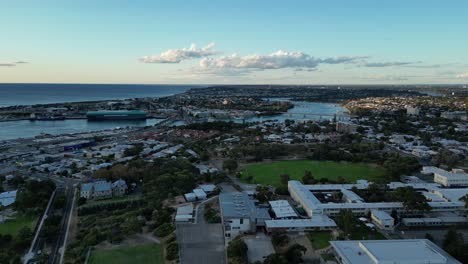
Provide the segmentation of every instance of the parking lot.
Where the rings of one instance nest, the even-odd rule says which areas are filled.
[[[263,262],[264,258],[269,255],[275,253],[273,246],[271,242],[271,238],[262,233],[257,233],[256,236],[249,236],[243,237],[244,242],[247,244],[248,250],[247,254],[249,263],[253,263],[257,261]]]
[[[177,237],[179,245],[180,263],[185,264],[225,264],[225,259],[224,238],[221,224],[206,224],[202,223],[196,224],[185,223],[183,224],[177,224]]]

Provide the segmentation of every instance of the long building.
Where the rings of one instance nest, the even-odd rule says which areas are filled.
[[[288,181],[288,189],[292,198],[302,206],[309,217],[313,218],[314,215],[323,214],[330,216],[337,216],[341,210],[348,209],[352,211],[356,215],[364,215],[373,210],[379,210],[389,213],[394,210],[401,214],[411,213],[406,210],[401,202],[375,202],[377,203],[361,202],[323,203],[313,194],[312,190],[329,191],[339,191],[342,189],[346,189],[349,191],[354,186],[358,186],[364,188],[363,184],[358,184],[354,185],[350,184],[346,185],[341,184],[335,185],[304,185],[298,181]],[[433,212],[441,212],[460,211],[465,210],[465,203],[457,200],[458,201],[428,202],[431,207]],[[388,184],[389,188],[394,189],[401,187],[410,186],[416,189],[425,190],[423,189],[435,190],[437,185],[420,183],[413,184],[395,183]],[[357,199],[356,198],[353,194],[353,199]]]
[[[468,174],[463,171],[464,170],[459,169],[455,169],[451,171],[450,172],[436,167],[432,167],[428,166],[429,167],[423,167],[423,168],[422,172],[428,174],[433,174],[434,176],[434,182],[438,183],[446,187],[464,187],[468,186]]]

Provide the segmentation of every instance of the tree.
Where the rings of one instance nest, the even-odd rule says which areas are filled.
[[[154,230],[154,235],[158,236],[159,237],[165,237],[172,233],[175,229],[174,225],[173,225],[169,223],[164,223]]]
[[[459,260],[462,261],[467,257],[465,254],[466,246],[464,242],[464,239],[462,234],[457,232],[454,228],[450,228],[444,237],[443,244],[443,249],[448,253]]]
[[[347,209],[343,210],[340,210],[339,214],[337,218],[337,224],[344,233],[346,236],[350,234],[354,231],[356,224],[356,220],[353,215],[351,210]]]
[[[263,263],[264,264],[288,264],[288,262],[287,260],[282,254],[278,253],[275,253],[268,255],[265,259]]]
[[[280,247],[285,245],[289,243],[289,237],[285,232],[275,231],[277,232],[273,232],[272,237],[272,244],[276,247]]]
[[[256,191],[256,198],[260,203],[264,203],[271,200],[273,196],[273,194],[267,186],[257,186]]]
[[[398,212],[394,209],[392,209],[391,214],[391,215],[394,219],[396,225],[399,221],[399,219]]]
[[[144,147],[142,143],[138,143],[133,146],[134,147],[129,148],[124,151],[124,156],[127,157],[132,156],[136,156],[140,154],[143,150]]]
[[[223,161],[223,169],[227,170],[232,173],[233,172],[238,169],[238,164],[237,160],[233,159],[230,159]]]
[[[178,258],[178,250],[179,252],[178,244],[175,242],[171,243],[166,247],[166,259],[172,261],[170,260],[174,260]]]
[[[18,239],[23,240],[29,240],[32,236],[32,232],[30,228],[28,227],[22,227],[18,232]]]
[[[78,206],[84,205],[86,203],[87,199],[84,197],[80,197],[78,200]]]
[[[306,170],[304,173],[304,177],[303,175],[302,180],[303,184],[315,184],[316,182],[316,181],[311,172],[312,171]]]
[[[461,198],[460,199],[460,200],[465,202],[465,208],[468,208],[468,194],[467,194]]]
[[[229,242],[227,250],[227,254],[229,258],[239,258],[243,260],[246,260],[247,256],[247,252],[248,248],[244,241],[239,237],[236,237],[235,239]]]
[[[413,188],[409,186],[407,187],[401,187],[396,189],[394,193],[394,198],[398,201],[402,202],[405,209],[408,210],[422,211],[422,212],[431,210],[431,208],[428,204],[425,197],[420,193],[418,192]]]
[[[332,198],[335,200],[341,200],[343,197],[343,193],[339,191],[336,191],[332,193]]]
[[[293,264],[301,263],[303,262],[302,258],[303,254],[308,250],[305,247],[299,244],[295,244],[291,246],[290,246],[285,253],[285,256],[288,262],[288,263]]]
[[[284,185],[282,185],[280,186],[275,189],[275,193],[278,195],[287,195],[289,194],[288,187]]]
[[[434,241],[434,237],[429,233],[426,233],[425,235],[425,239],[427,239],[433,242]]]
[[[290,180],[290,176],[287,174],[281,174],[280,176],[280,180],[281,184],[286,185],[287,185],[289,180]]]

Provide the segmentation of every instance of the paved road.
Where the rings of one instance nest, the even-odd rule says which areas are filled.
[[[194,223],[197,224],[206,224],[204,216],[204,211],[205,205],[212,202],[217,199],[218,199],[218,196],[214,196],[210,198],[206,200],[205,200],[196,206],[195,211],[195,219]]]
[[[52,208],[52,204],[56,196],[57,190],[56,188],[52,194],[50,198],[45,211],[41,219],[34,235],[34,237],[29,250],[25,256],[24,255],[23,262],[25,263],[29,263],[35,256],[35,255],[39,248],[39,244],[40,238],[39,240],[39,235],[42,230],[45,220],[51,212]]]
[[[66,203],[64,213],[60,225],[59,238],[58,236],[57,242],[53,251],[49,259],[49,264],[62,263],[63,261],[63,254],[65,253],[66,239],[68,236],[68,231],[70,218],[72,215],[73,200],[74,194],[74,189],[73,185],[67,185],[66,194]]]

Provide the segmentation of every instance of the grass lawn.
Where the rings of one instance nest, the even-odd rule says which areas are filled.
[[[323,231],[320,231],[316,232],[311,232],[307,233],[307,236],[311,243],[314,250],[322,249],[327,247],[330,245],[329,241],[332,240],[332,236],[331,232]]]
[[[382,234],[375,230],[372,230],[363,224],[361,223],[359,227],[358,227],[352,232],[350,236],[352,240],[386,240],[386,239]]]
[[[17,235],[18,231],[22,228],[26,226],[30,228],[32,232],[33,231],[34,231],[37,219],[37,217],[20,214],[19,214],[15,216],[15,219],[11,219],[6,221],[6,222],[0,224],[0,234],[5,235],[5,234],[9,234],[13,236],[13,237]]]
[[[280,174],[288,174],[292,180],[301,180],[306,170],[311,171],[314,178],[318,180],[321,178],[336,180],[342,176],[347,182],[354,182],[359,179],[378,180],[382,178],[385,172],[383,168],[360,163],[351,163],[327,161],[297,160],[293,160],[289,161],[280,161],[269,163],[248,164],[241,169],[241,179],[245,180],[246,177],[250,175],[253,176],[253,183],[277,186],[280,186]]]
[[[141,264],[164,264],[162,249],[159,244],[145,244],[131,247],[126,247],[107,250],[99,250],[93,251],[89,260],[89,264]]]

